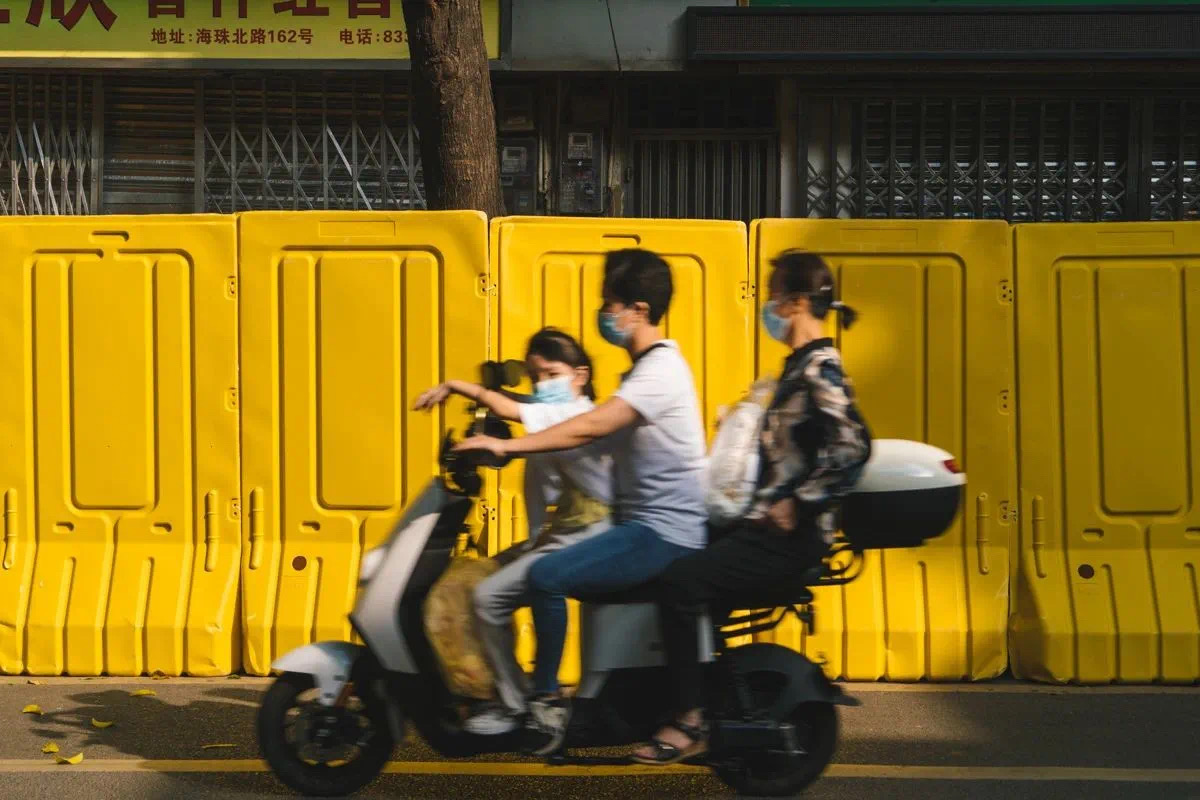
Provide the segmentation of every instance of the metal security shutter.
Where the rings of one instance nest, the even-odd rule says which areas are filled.
[[[285,77],[234,76],[204,79],[202,175],[203,211],[231,212],[255,209],[331,209],[376,210],[418,209],[425,207],[417,134],[412,119],[407,81],[388,74]]]
[[[1149,117],[1145,128],[1152,132],[1148,137],[1148,164],[1146,168],[1149,218],[1156,220],[1200,220],[1200,99],[1164,99],[1147,104]]]
[[[105,77],[103,211],[110,214],[188,213],[194,211],[195,115],[195,82],[185,76],[157,79],[134,76]]]
[[[672,131],[663,133],[639,132],[631,134],[630,163],[633,189],[627,196],[627,214],[637,217],[752,220],[771,215],[776,171],[775,140],[772,134],[753,136],[712,132],[687,135]]]
[[[626,94],[629,123],[628,165],[632,183],[626,193],[624,213],[636,217],[725,219],[749,220],[777,213],[775,81],[756,79],[672,79],[648,78],[631,81]]]
[[[1012,221],[1108,221],[1138,218],[1142,211],[1135,191],[1140,160],[1137,149],[1138,103],[1127,97],[1085,99],[978,97],[917,97],[898,99],[854,98],[807,98],[800,103],[801,215],[819,217],[1006,219]]]
[[[93,160],[95,149],[94,113],[95,78],[39,74],[1,74],[0,79],[0,215],[81,215],[95,213],[98,197],[98,166]]]

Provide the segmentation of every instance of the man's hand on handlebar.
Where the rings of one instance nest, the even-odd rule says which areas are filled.
[[[479,452],[488,453],[499,459],[504,459],[507,455],[507,441],[487,436],[473,436],[462,441],[453,448],[453,452]]]

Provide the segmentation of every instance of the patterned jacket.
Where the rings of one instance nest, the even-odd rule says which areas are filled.
[[[843,371],[841,357],[830,338],[816,340],[793,352],[786,361],[774,399],[766,412],[760,444],[762,470],[755,502],[747,518],[761,521],[770,507],[790,495],[797,500],[798,529],[815,532],[831,544],[836,525],[835,514],[837,501],[846,495],[858,480],[871,451],[871,434],[856,406],[852,384]]]

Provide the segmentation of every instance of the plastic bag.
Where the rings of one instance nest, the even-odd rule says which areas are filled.
[[[759,444],[766,411],[776,391],[777,381],[769,377],[754,382],[746,394],[723,418],[709,453],[707,478],[706,505],[710,522],[718,526],[728,525],[742,519],[750,508],[759,476]]]
[[[501,565],[493,559],[458,557],[453,559],[445,572],[432,587],[424,605],[424,623],[427,636],[438,660],[448,688],[454,695],[476,699],[491,699],[494,695],[494,676],[475,630],[473,607],[473,593],[477,585],[498,570]]]
[[[571,484],[564,475],[564,489],[560,496],[545,529],[548,534],[562,533],[586,529],[609,518],[610,512],[608,505],[591,497]]]

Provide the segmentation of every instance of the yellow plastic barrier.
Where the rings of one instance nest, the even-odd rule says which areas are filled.
[[[543,325],[554,325],[578,337],[595,362],[595,384],[601,399],[612,394],[630,363],[627,354],[601,339],[595,324],[602,288],[604,255],[611,250],[639,246],[662,254],[672,268],[675,294],[665,322],[667,335],[678,341],[696,379],[705,421],[712,428],[719,406],[733,402],[750,384],[753,365],[753,307],[748,294],[746,230],[741,222],[517,217],[493,220],[491,258],[499,289],[492,305],[497,324],[498,357],[522,359],[528,338]],[[492,553],[526,537],[527,525],[522,498],[523,473],[516,464],[503,472],[499,485],[499,523],[488,536]],[[575,610],[572,602],[568,648],[561,675],[565,682],[575,682],[579,674]],[[534,652],[528,611],[519,614],[521,659],[529,663]]]
[[[238,666],[232,655],[239,555],[238,506],[235,222],[229,217],[189,216],[86,219],[20,219],[0,224],[0,363],[5,383],[0,393],[0,487],[5,523],[3,566],[0,570],[0,668],[40,675],[227,673]]]
[[[314,639],[346,639],[361,552],[382,540],[399,511],[435,472],[434,455],[444,429],[464,424],[461,401],[439,416],[408,411],[416,392],[450,376],[474,380],[480,360],[522,357],[527,337],[546,323],[576,334],[595,359],[600,396],[610,395],[628,361],[594,329],[605,251],[638,245],[663,253],[674,268],[677,292],[666,326],[693,366],[707,424],[759,374],[777,371],[784,352],[756,326],[771,257],[790,246],[821,252],[835,269],[843,296],[863,317],[839,342],[875,436],[924,439],[958,454],[970,477],[964,513],[949,533],[919,550],[869,554],[866,575],[847,587],[818,592],[818,632],[809,638],[790,621],[767,638],[807,650],[835,676],[853,679],[978,679],[997,675],[1007,664],[1006,629],[1016,675],[1055,682],[1200,681],[1199,478],[1190,466],[1200,453],[1200,254],[1200,231],[1183,224],[1029,225],[1015,228],[1016,283],[1009,226],[992,222],[762,220],[752,225],[748,260],[744,225],[729,222],[504,218],[487,223],[480,214],[311,212],[210,216],[10,220],[0,228],[0,673],[221,675],[239,667],[264,675],[277,655]],[[478,519],[490,553],[524,537],[520,467],[493,476]],[[1021,440],[1021,564],[1008,558],[1017,541],[1013,304],[1018,287]],[[527,662],[534,652],[526,613],[519,647]],[[578,679],[578,658],[568,655],[561,677]]]
[[[265,675],[274,657],[314,640],[350,638],[347,615],[355,597],[361,553],[384,539],[397,515],[437,471],[436,454],[445,427],[464,428],[464,404],[454,401],[443,415],[410,412],[416,393],[448,377],[473,378],[487,354],[487,222],[476,212],[357,213],[353,212],[263,213],[240,216],[243,492],[245,552],[242,580],[246,670]]]
[[[1016,227],[1020,388],[1021,549],[1012,631],[1013,669],[1018,676],[1057,682],[1194,682],[1200,679],[1200,512],[1196,504],[1200,489],[1200,325],[1200,230],[1191,223],[1022,226]]]
[[[785,249],[800,248],[821,253],[833,268],[842,298],[862,314],[855,328],[840,335],[839,345],[874,437],[928,441],[957,455],[969,476],[963,514],[947,533],[919,549],[869,553],[864,576],[847,586],[817,591],[817,633],[808,639],[793,620],[764,637],[802,649],[824,663],[829,675],[856,680],[951,680],[992,678],[1005,670],[1011,526],[1015,501],[1011,251],[1009,227],[1002,222],[819,220],[762,220],[751,224],[751,261],[757,270],[757,298],[765,302],[771,259]],[[759,331],[759,373],[778,373],[786,351]]]
[[[25,665],[25,632],[36,542],[34,523],[34,412],[32,406],[33,349],[32,272],[25,257],[9,245],[10,237],[20,233],[26,220],[10,220],[0,224],[0,294],[0,525],[0,666],[0,674],[21,674]]]

